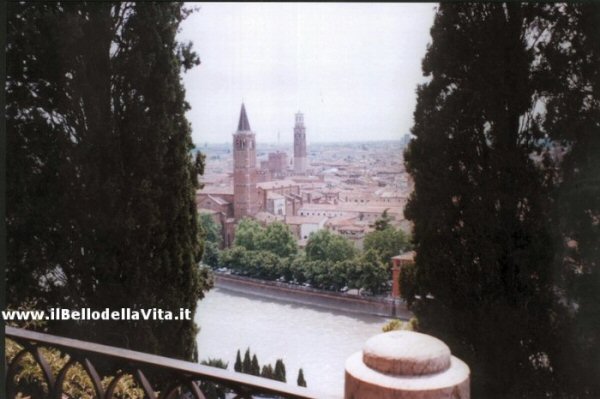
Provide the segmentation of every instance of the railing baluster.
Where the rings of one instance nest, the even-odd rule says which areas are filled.
[[[55,384],[55,379],[50,366],[48,364],[45,358],[41,352],[41,349],[38,345],[33,348],[32,354],[35,360],[40,366],[43,374],[48,386],[49,394],[50,395],[53,388]]]
[[[94,386],[94,389],[96,393],[97,398],[100,399],[104,397],[104,391],[101,383],[101,379],[94,366],[86,356],[83,360],[82,364],[85,370],[89,376]]]
[[[161,392],[159,399],[171,399],[176,390],[180,387],[180,384],[176,383],[168,386],[167,387],[167,388],[162,391]]]
[[[62,399],[63,395],[63,386],[67,374],[69,369],[77,362],[72,356],[67,363],[61,368],[57,376],[56,382],[52,388],[52,397],[55,399]]]
[[[16,376],[18,366],[21,361],[29,352],[27,348],[23,348],[20,352],[18,352],[13,359],[10,365],[7,369],[7,375],[6,379],[7,391],[8,398],[14,398],[17,394],[17,385],[14,380]]]
[[[195,399],[206,399],[204,395],[195,381],[189,379],[186,385],[191,389],[193,396],[194,394]]]
[[[105,399],[112,399],[114,395],[114,391],[120,379],[124,377],[126,374],[122,372],[118,372],[113,379],[109,385],[106,391],[105,395]]]
[[[151,385],[144,374],[140,369],[136,369],[135,374],[135,375],[137,379],[141,385],[148,399],[156,399],[156,395]]]

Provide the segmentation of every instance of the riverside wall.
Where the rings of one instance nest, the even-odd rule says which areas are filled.
[[[215,286],[221,289],[270,299],[281,300],[297,304],[308,305],[330,310],[335,310],[361,314],[391,317],[407,320],[411,318],[412,314],[406,307],[403,301],[386,298],[380,298],[364,297],[352,294],[332,292],[306,287],[271,281],[267,281],[215,272]]]

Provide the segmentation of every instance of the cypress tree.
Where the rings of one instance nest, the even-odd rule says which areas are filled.
[[[196,304],[210,284],[207,273],[197,269],[202,253],[195,206],[196,177],[202,166],[189,157],[192,146],[190,128],[184,113],[189,109],[180,79],[180,72],[200,63],[190,46],[178,43],[175,37],[179,25],[187,14],[181,3],[12,3],[9,7],[8,67],[7,86],[8,164],[11,170],[8,180],[8,285],[13,305],[33,296],[41,306],[88,307],[96,309],[128,307],[135,309],[155,307],[176,312],[185,307],[195,314]],[[49,324],[51,332],[189,360],[196,358],[195,339],[197,328],[192,319],[166,321],[117,321],[87,322],[83,329],[70,322]]]
[[[257,358],[256,354],[255,353],[252,357],[251,365],[250,374],[257,376],[261,375],[260,374],[260,367]]]
[[[242,362],[240,354],[240,350],[238,349],[236,357],[236,360],[234,364],[234,370],[237,372],[242,372],[243,369]]]
[[[307,387],[307,384],[305,380],[302,368],[300,368],[298,374],[297,381],[297,385],[303,387]]]
[[[574,397],[600,397],[600,308],[600,171],[600,46],[600,32],[599,28],[600,4],[550,4],[541,6],[552,33],[551,39],[543,44],[540,64],[536,72],[546,91],[547,100],[544,127],[552,141],[548,153],[557,171],[555,178],[557,187],[553,195],[555,203],[553,222],[557,251],[554,261],[558,280],[557,285],[564,307],[560,310],[560,338],[552,358],[559,389]]]
[[[269,364],[267,365],[263,365],[261,373],[261,377],[270,379],[274,379],[274,374],[272,366]]]
[[[536,34],[531,6],[514,3],[498,4],[457,4],[441,3],[431,30],[432,42],[423,61],[423,72],[432,79],[419,88],[412,140],[405,154],[407,169],[415,180],[415,189],[404,212],[414,223],[414,241],[417,253],[416,262],[417,297],[412,298],[420,329],[444,340],[456,355],[464,359],[471,367],[473,396],[490,398],[521,397],[540,397],[546,394],[552,373],[547,361],[552,329],[549,309],[553,306],[550,265],[552,258],[552,245],[549,231],[548,192],[543,175],[531,156],[539,141],[539,128],[534,117],[535,92],[530,73],[534,53],[526,38]]]
[[[249,348],[247,348],[244,357],[242,364],[242,370],[241,368],[242,373],[251,374],[252,366]]]
[[[277,359],[275,366],[274,373],[274,379],[275,379],[282,382],[286,382],[286,373],[285,366],[282,359]]]

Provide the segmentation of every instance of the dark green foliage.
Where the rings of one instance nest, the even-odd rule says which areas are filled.
[[[236,236],[237,245],[221,252],[218,262],[219,266],[227,268],[240,275],[268,280],[275,280],[282,277],[287,281],[300,284],[308,283],[314,288],[338,291],[343,287],[362,288],[374,294],[381,294],[386,291],[389,278],[386,268],[378,254],[377,249],[386,254],[407,247],[407,239],[401,231],[389,226],[382,231],[378,231],[382,238],[377,237],[372,240],[374,249],[367,251],[361,256],[349,241],[339,235],[323,230],[311,235],[307,244],[306,255],[300,254],[292,257],[296,252],[295,243],[292,250],[281,250],[292,247],[288,244],[294,240],[288,229],[277,223],[273,223],[265,229],[250,219],[243,219],[238,228],[241,234]],[[283,254],[289,255],[283,258]]]
[[[243,363],[240,359],[240,351],[238,350],[235,367],[234,367],[235,371],[271,379],[279,381],[286,382],[286,374],[285,365],[282,359],[277,359],[275,366],[274,368],[271,364],[266,364],[261,368],[256,354],[251,354],[249,347],[245,353]]]
[[[218,245],[221,243],[222,239],[219,225],[216,223],[211,215],[203,213],[199,215],[199,222],[203,235],[204,241],[214,243]]]
[[[251,363],[250,374],[257,376],[261,375],[260,374],[260,366],[257,358],[255,353],[252,357]]]
[[[269,280],[273,280],[279,277],[286,262],[284,259],[278,257],[270,251],[254,250],[249,251],[242,247],[237,246],[220,252],[220,256],[219,265],[226,267],[242,275]]]
[[[473,396],[489,398],[543,397],[552,378],[551,370],[543,360],[552,345],[547,341],[553,326],[549,310],[554,305],[551,281],[552,243],[549,231],[548,189],[542,174],[530,156],[539,143],[540,129],[533,117],[535,92],[530,72],[534,54],[524,37],[536,33],[533,24],[533,6],[515,3],[499,4],[440,4],[431,32],[433,40],[423,62],[423,72],[432,79],[419,88],[412,140],[405,155],[407,169],[414,179],[415,188],[405,212],[414,223],[414,241],[416,248],[416,277],[419,282],[413,308],[419,320],[421,330],[443,339],[457,356],[465,360],[471,368]]]
[[[267,365],[263,365],[262,370],[260,376],[264,378],[273,379],[275,379],[275,374],[271,365],[269,364]]]
[[[214,358],[209,358],[208,360],[204,360],[200,362],[202,363],[200,364],[209,366],[223,369],[227,369],[228,365],[228,363],[222,360],[217,358],[213,359]]]
[[[381,217],[376,220],[373,227],[374,227],[376,231],[381,231],[385,230],[390,227],[392,227],[390,223],[392,219],[388,214],[388,210],[387,209],[382,212]]]
[[[306,280],[305,266],[307,262],[306,258],[303,253],[293,259],[290,265],[290,273],[292,278],[288,281],[295,281],[300,284],[304,283]]]
[[[220,251],[217,244],[209,241],[204,241],[204,249],[202,258],[202,262],[207,265],[211,266],[213,269],[218,267],[219,263]]]
[[[180,3],[15,3],[8,5],[7,92],[8,167],[11,171],[7,177],[8,280],[9,298],[13,305],[35,297],[41,308],[56,306],[75,308],[84,306],[96,309],[130,307],[159,308],[176,311],[183,307],[195,312],[197,302],[210,285],[207,273],[198,268],[202,253],[195,208],[196,177],[202,165],[193,163],[189,155],[192,148],[190,127],[184,113],[189,110],[179,73],[200,62],[194,53],[176,41],[175,34],[186,13]],[[69,322],[51,323],[48,330],[55,333],[81,337],[93,341],[190,360],[195,357],[195,337],[197,329],[193,321],[103,321],[88,322],[84,330]]]
[[[214,383],[201,381],[200,387],[206,398],[207,399],[226,399],[226,388]],[[201,362],[201,364],[222,369],[227,369],[228,364],[221,359],[209,359]]]
[[[238,349],[234,366],[234,371],[238,372],[242,372],[243,368],[242,363],[240,352],[240,350]]]
[[[282,223],[276,222],[270,224],[265,228],[255,221],[248,218],[241,220],[236,229],[236,234],[234,242],[236,246],[241,246],[250,251],[254,250],[267,251],[271,252],[277,256],[284,258],[292,256],[296,254],[298,250],[296,241],[288,226]]]
[[[339,235],[332,233],[327,230],[321,230],[310,235],[306,247],[306,256],[309,261],[321,261],[333,263],[350,259],[354,257],[357,252],[351,242]]]
[[[300,284],[308,283],[314,288],[337,291],[346,286],[350,288],[362,288],[374,294],[383,294],[387,289],[386,284],[389,280],[389,273],[377,254],[373,249],[362,254],[343,261],[331,262],[320,260],[309,261],[306,257],[300,255],[291,260],[287,258],[280,258],[268,251],[247,250],[242,247],[235,246],[220,253],[219,266],[225,267],[240,275],[267,280],[275,280],[283,276],[288,281]]]
[[[405,265],[400,269],[399,282],[400,291],[401,295],[406,301],[409,307],[413,304],[416,295],[418,291],[417,287],[418,283],[416,279],[416,266],[412,263],[408,263],[410,264]]]
[[[247,263],[247,259],[246,261],[248,251],[244,247],[238,246],[234,246],[234,247],[221,251],[219,255],[219,265],[230,269],[235,270],[242,269]]]
[[[377,253],[381,260],[387,267],[389,270],[391,263],[391,258],[404,252],[410,249],[409,238],[402,230],[394,228],[393,226],[387,226],[387,227],[373,231],[367,234],[364,239],[364,251],[373,250]]]
[[[299,371],[297,379],[297,385],[303,387],[307,387],[307,384],[305,380],[304,375],[302,368],[300,368]]]
[[[259,278],[267,280],[273,280],[277,278],[281,275],[282,262],[283,260],[273,253],[268,251],[261,251],[249,252],[250,258],[248,268],[251,274]]]
[[[252,366],[252,365],[249,347],[248,349],[247,347],[242,364],[242,373],[249,374],[251,374]]]
[[[386,267],[380,260],[378,254],[373,250],[369,250],[359,257],[359,266],[358,281],[352,285],[362,288],[374,294],[379,294],[385,290],[385,286],[389,279]]]
[[[279,222],[273,222],[266,227],[264,235],[259,243],[260,249],[267,251],[270,251],[276,255],[284,258],[296,255],[298,251],[296,240],[287,225]]]
[[[234,245],[245,248],[247,250],[260,250],[259,243],[264,238],[264,228],[259,223],[252,219],[248,218],[243,218],[236,227]]]
[[[282,382],[286,382],[286,373],[285,366],[282,359],[277,359],[275,366],[274,373],[274,379]]]
[[[592,3],[581,4],[547,5],[543,7],[548,22],[552,23],[553,37],[542,48],[542,62],[537,72],[547,91],[547,114],[543,125],[558,150],[565,155],[554,158],[558,168],[556,178],[554,229],[557,245],[555,262],[561,298],[565,308],[561,309],[559,342],[553,355],[558,387],[574,397],[600,397],[600,296],[600,79],[600,5]]]

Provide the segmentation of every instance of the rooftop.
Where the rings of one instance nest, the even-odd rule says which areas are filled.
[[[266,190],[277,188],[287,187],[294,186],[298,186],[300,185],[292,180],[274,180],[276,181],[272,181],[262,182],[257,184],[257,187],[261,189]]]
[[[285,223],[288,224],[294,225],[309,224],[319,224],[324,223],[327,219],[327,217],[321,216],[286,216]]]

